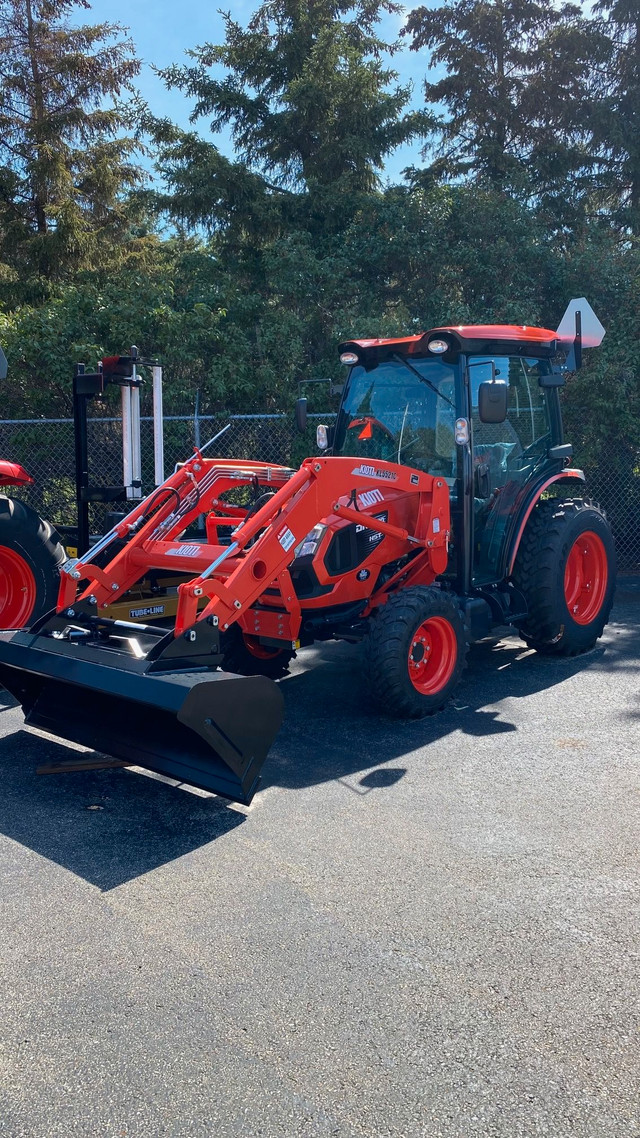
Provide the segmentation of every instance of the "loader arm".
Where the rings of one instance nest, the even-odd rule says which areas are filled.
[[[72,563],[62,582],[58,611],[63,612],[75,599],[78,578],[88,581],[77,599],[105,607],[151,570],[172,569],[194,574],[180,586],[174,638],[183,637],[196,623],[208,620],[226,631],[278,580],[294,561],[296,549],[315,525],[331,517],[348,520],[396,539],[401,552],[426,551],[423,579],[431,582],[446,566],[450,525],[448,488],[444,479],[380,460],[374,467],[347,457],[326,457],[305,460],[298,472],[256,465],[202,460],[199,455],[163,484],[117,528],[117,542],[126,544],[102,568],[93,561]],[[199,513],[216,507],[220,494],[234,485],[249,485],[253,478],[276,489],[269,501],[239,522],[228,546],[190,543],[179,537]],[[414,533],[383,521],[358,508],[358,496],[377,486],[419,497]],[[301,614],[290,587],[281,592],[284,606],[294,619],[292,634],[297,635]]]
[[[216,558],[199,577],[180,586],[175,635],[180,636],[197,621],[217,617],[221,628],[226,629],[243,614],[294,560],[295,550],[314,526],[333,515],[395,538],[409,549],[428,549],[431,581],[446,568],[449,530],[448,488],[444,480],[388,463],[377,463],[375,474],[364,473],[366,468],[349,458],[306,459],[299,472],[257,513],[235,531],[233,544]],[[371,489],[372,479],[384,484],[386,479],[394,481],[394,490],[419,495],[420,505],[415,533],[373,517],[346,503],[357,502],[358,492]],[[215,576],[217,569],[234,556],[238,560],[224,582]],[[211,599],[199,615],[197,608],[202,595]],[[283,596],[288,608],[293,596]],[[257,537],[250,549],[247,544]]]

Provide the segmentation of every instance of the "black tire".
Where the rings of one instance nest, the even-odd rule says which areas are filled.
[[[513,582],[524,595],[528,606],[528,617],[518,628],[527,645],[546,655],[573,656],[591,649],[602,634],[609,617],[615,589],[616,559],[613,538],[605,514],[591,501],[548,499],[537,504],[527,524],[518,552],[513,574]],[[592,572],[585,559],[584,586],[577,598],[565,580],[565,571],[569,573],[569,585],[573,577],[567,566],[570,557],[581,556],[581,547],[575,544],[585,534],[584,551],[593,547]]]
[[[25,503],[0,494],[0,627],[4,629],[7,625],[27,627],[56,604],[59,584],[59,568],[66,558],[65,551],[54,528]]]
[[[364,640],[364,672],[374,706],[388,715],[404,718],[420,718],[438,711],[446,704],[458,683],[465,664],[467,643],[462,615],[455,599],[436,587],[410,587],[393,595],[381,609],[371,617],[367,634]],[[416,639],[425,622],[433,622],[432,634],[427,630],[426,639]],[[433,654],[425,663],[429,648]]]
[[[250,650],[241,629],[238,625],[234,625],[224,634],[223,647],[223,657],[221,665],[222,670],[238,675],[249,676],[263,675],[273,679],[278,679],[287,674],[289,663],[295,655],[294,651],[289,649],[277,650],[271,655],[260,656]]]

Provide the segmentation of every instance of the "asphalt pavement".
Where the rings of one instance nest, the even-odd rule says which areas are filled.
[[[283,685],[287,718],[264,770],[264,786],[247,811],[128,769],[38,776],[35,767],[71,754],[69,747],[23,730],[21,712],[0,690],[0,1134],[14,1138],[259,1138],[370,1136],[376,1138],[640,1137],[640,923],[638,865],[640,822],[640,580],[622,579],[612,623],[596,649],[578,660],[541,659],[514,638],[475,647],[452,707],[419,724],[386,721],[366,707],[356,648],[331,644],[302,653]]]

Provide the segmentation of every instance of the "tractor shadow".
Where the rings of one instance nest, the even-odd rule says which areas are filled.
[[[7,711],[15,707],[16,703],[12,696],[4,689],[0,687],[0,715],[3,711]]]
[[[370,706],[361,673],[359,648],[344,644],[326,644],[309,651],[313,655],[306,667],[303,653],[295,671],[281,682],[285,698],[285,721],[263,770],[263,785],[297,789],[328,781],[356,775],[426,747],[457,731],[470,738],[515,733],[518,728],[498,706],[504,699],[520,699],[550,689],[589,669],[610,673],[638,669],[638,630],[640,607],[614,614],[614,621],[601,642],[590,652],[575,658],[541,657],[513,635],[499,641],[485,641],[471,646],[464,675],[449,706],[433,717],[413,721],[391,720],[380,715]],[[390,784],[380,781],[380,788]]]
[[[36,767],[44,763],[57,763],[77,756],[77,751],[47,738],[20,729],[0,739],[0,774],[3,782],[0,800],[0,832],[87,881],[105,892],[192,852],[235,829],[245,821],[245,815],[214,796],[203,797],[157,779],[119,768],[38,776]],[[0,689],[0,697],[8,712],[8,699],[21,725],[23,717],[15,702]]]
[[[346,644],[325,644],[302,653],[291,674],[282,681],[286,709],[284,724],[264,765],[262,788],[277,787],[294,790],[359,775],[355,794],[378,794],[392,787],[407,772],[405,767],[388,768],[386,764],[439,741],[456,730],[469,737],[496,736],[518,730],[496,706],[506,698],[522,698],[560,684],[588,668],[608,673],[638,669],[638,633],[640,626],[640,591],[617,607],[603,643],[584,656],[573,659],[541,658],[514,638],[472,646],[466,671],[450,706],[431,719],[410,722],[385,719],[369,707],[360,673],[359,649]],[[72,758],[78,753],[62,743],[22,730],[22,715],[14,700],[0,688],[0,776],[0,832],[105,892],[184,856],[232,832],[250,818],[218,797],[201,795],[133,771],[114,769],[39,776],[35,767]]]

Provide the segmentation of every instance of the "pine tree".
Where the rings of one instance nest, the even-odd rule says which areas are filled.
[[[204,45],[191,53],[194,63],[160,72],[168,83],[196,99],[191,121],[209,119],[213,133],[229,128],[239,160],[232,164],[221,158],[217,151],[201,147],[193,135],[166,137],[171,146],[164,153],[164,170],[180,199],[184,217],[188,204],[180,186],[196,189],[197,208],[189,219],[208,222],[220,215],[228,222],[240,181],[246,188],[247,200],[257,207],[262,226],[271,202],[289,211],[288,222],[295,225],[300,195],[311,195],[324,224],[334,229],[342,224],[346,196],[368,192],[378,185],[385,157],[411,134],[414,122],[404,113],[410,88],[397,84],[397,74],[382,61],[388,47],[375,32],[381,12],[397,12],[397,5],[387,0],[268,0],[260,6],[245,29],[226,14],[224,45]],[[202,197],[194,185],[193,153],[199,152],[200,166],[211,171],[209,217]]]
[[[611,47],[596,22],[585,19],[576,3],[553,4],[550,0],[448,0],[438,8],[415,8],[410,14],[403,32],[412,37],[412,50],[430,49],[430,66],[446,66],[446,75],[423,84],[427,107],[424,113],[425,130],[431,133],[429,152],[435,157],[431,172],[457,177],[464,174],[485,180],[496,189],[519,189],[531,195],[554,195],[565,203],[585,191],[593,171],[594,157],[589,147],[589,129],[598,97],[593,75],[606,65]],[[438,113],[437,106],[445,105],[445,113]]]
[[[601,0],[594,10],[602,15],[604,33],[609,36],[612,46],[612,58],[606,74],[606,98],[601,105],[601,112],[594,126],[594,139],[601,156],[601,189],[604,200],[615,212],[619,220],[636,234],[640,235],[640,7],[636,0]]]
[[[89,260],[101,243],[117,240],[127,222],[121,204],[122,191],[134,183],[138,175],[131,160],[135,145],[131,138],[123,137],[124,113],[115,100],[124,92],[131,91],[131,81],[139,69],[131,41],[122,37],[123,29],[114,23],[72,26],[67,18],[74,8],[89,8],[88,0],[0,0],[0,196],[1,258],[5,265],[4,277],[34,278],[34,291],[45,281],[64,277]]]

